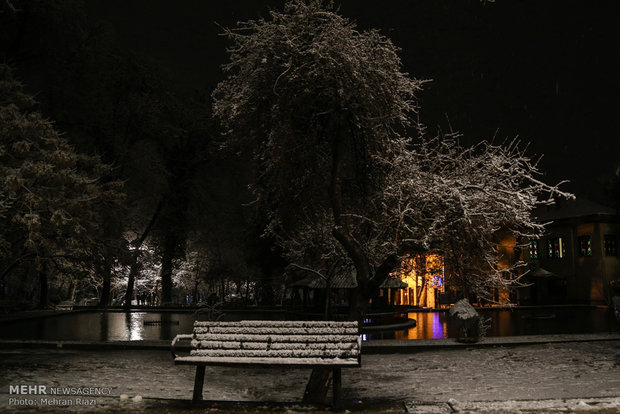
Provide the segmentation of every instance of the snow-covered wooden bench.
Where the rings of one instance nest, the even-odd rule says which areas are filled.
[[[201,401],[206,366],[271,367],[302,368],[327,367],[333,370],[333,388],[334,404],[338,404],[341,398],[341,368],[361,366],[361,345],[358,322],[312,321],[250,321],[228,322],[207,322],[195,321],[193,334],[177,335],[171,343],[175,365],[197,365],[192,402]],[[180,339],[191,339],[191,350],[189,356],[175,355],[174,346]]]

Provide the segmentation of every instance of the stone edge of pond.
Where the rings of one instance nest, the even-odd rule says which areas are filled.
[[[535,345],[557,343],[580,342],[611,341],[620,341],[620,332],[605,333],[567,334],[531,335],[498,337],[487,337],[479,342],[473,343],[460,342],[454,339],[393,340],[371,340],[363,343],[363,354],[369,354],[394,353],[401,353],[435,349],[483,348],[486,347],[509,346]]]
[[[400,353],[437,349],[481,348],[486,347],[531,345],[576,342],[615,341],[620,341],[620,332],[612,333],[537,335],[502,337],[488,337],[477,343],[466,343],[458,342],[454,339],[412,340],[371,340],[362,343],[362,354],[377,354]],[[98,341],[55,341],[33,340],[14,340],[0,339],[0,349],[31,348],[58,349],[101,350],[151,350],[170,351],[170,345],[171,341],[165,340],[125,341],[104,342]],[[189,351],[189,344],[178,344],[174,349],[178,351]]]

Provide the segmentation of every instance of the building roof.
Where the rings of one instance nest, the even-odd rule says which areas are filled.
[[[574,218],[579,218],[591,216],[601,216],[603,215],[618,216],[619,212],[614,209],[584,198],[578,198],[574,200],[562,201],[550,206],[541,206],[534,210],[534,215],[538,220],[543,222],[555,220]]]
[[[340,273],[334,276],[330,282],[330,287],[334,289],[352,289],[358,286],[355,275],[355,270],[351,273]],[[316,276],[311,275],[289,284],[289,286],[296,287],[305,287],[313,289],[322,289],[326,288],[326,281]],[[381,289],[390,288],[398,288],[396,289],[406,288],[408,284],[395,277],[388,277],[380,286]]]
[[[532,270],[525,274],[526,277],[537,278],[545,279],[560,278],[564,278],[562,277],[557,275],[547,270],[540,267],[536,267],[536,268]]]

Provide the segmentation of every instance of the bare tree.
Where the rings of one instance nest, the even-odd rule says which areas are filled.
[[[371,163],[372,155],[382,153],[410,122],[410,114],[414,112],[414,95],[423,82],[411,79],[400,70],[400,62],[392,43],[376,31],[360,32],[346,19],[328,10],[321,1],[293,1],[286,4],[284,12],[271,12],[271,20],[245,21],[237,29],[226,32],[235,45],[229,49],[231,61],[224,68],[228,76],[214,92],[216,114],[229,132],[229,145],[239,143],[252,148],[261,175],[254,189],[271,214],[269,230],[284,241],[308,223],[319,221],[323,212],[328,211],[334,221],[330,231],[356,268],[359,290],[369,292],[377,269],[381,269],[385,278],[398,261],[393,256],[382,266],[370,262],[354,233],[364,230],[356,227],[352,217],[369,202],[376,191],[381,165]]]
[[[484,142],[468,149],[460,146],[455,133],[430,139],[416,121],[415,97],[423,83],[402,72],[397,50],[390,40],[375,31],[359,32],[352,23],[330,10],[330,6],[319,0],[291,0],[281,12],[271,11],[269,20],[248,21],[225,33],[234,45],[229,48],[230,62],[223,67],[227,75],[214,92],[214,110],[228,134],[227,145],[252,148],[259,174],[253,190],[270,215],[267,229],[296,264],[323,274],[331,261],[343,256],[358,280],[349,317],[360,319],[379,286],[399,264],[402,257],[432,250],[443,254],[453,268],[456,282],[469,292],[487,296],[495,286],[507,286],[515,281],[497,270],[496,234],[500,229],[522,238],[539,236],[544,228],[533,220],[531,210],[541,203],[553,203],[553,196],[572,196],[539,181],[537,166],[514,141],[502,146]]]

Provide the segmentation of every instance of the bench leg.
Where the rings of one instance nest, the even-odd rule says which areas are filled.
[[[193,394],[192,403],[196,403],[203,400],[203,395],[202,397],[204,381],[205,373],[205,365],[197,365],[195,379],[194,389]]]
[[[333,401],[335,407],[339,406],[342,400],[342,396],[341,373],[341,368],[336,366],[333,370],[333,376],[332,380],[333,386]]]

